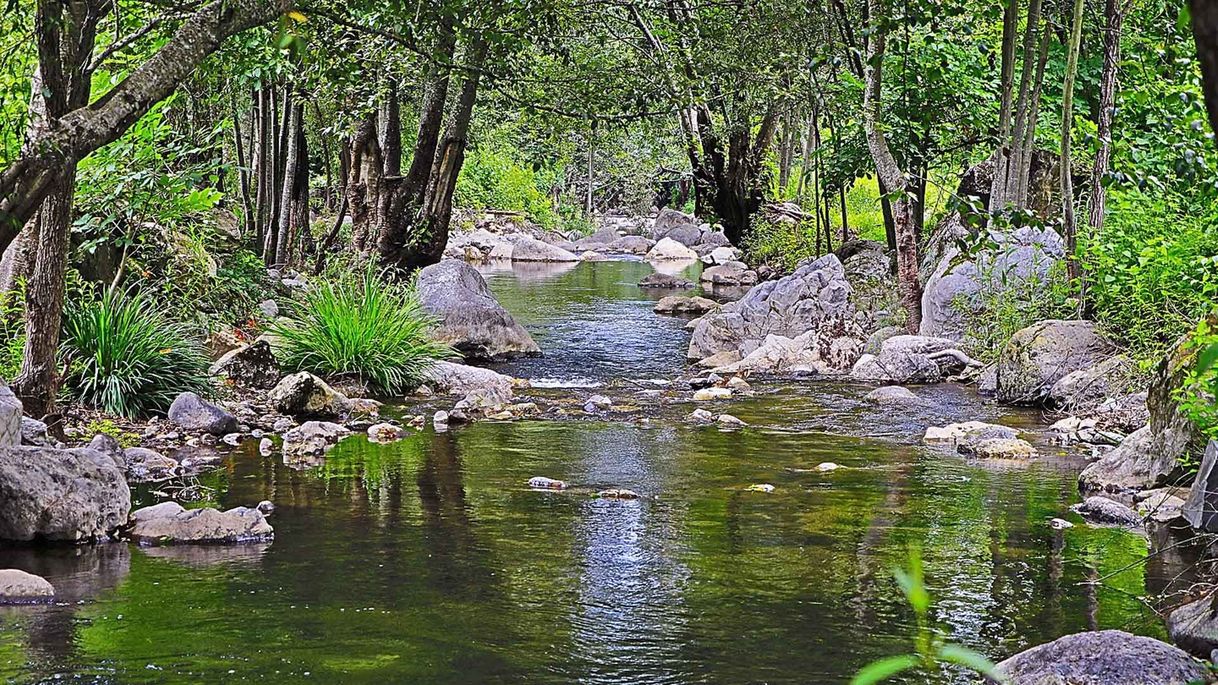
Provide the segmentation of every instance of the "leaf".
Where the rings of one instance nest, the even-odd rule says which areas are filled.
[[[307,16],[298,10],[291,10],[286,13],[287,17],[297,22],[302,24],[308,22]]]
[[[1191,33],[1191,11],[1188,3],[1184,3],[1182,6],[1177,19],[1176,27],[1179,32],[1184,33]]]
[[[1197,373],[1203,374],[1213,368],[1218,361],[1218,342],[1210,345],[1199,353],[1197,364]]]
[[[998,671],[996,665],[983,655],[977,652],[959,645],[951,644],[946,644],[939,649],[938,658],[943,661],[963,666],[988,677],[1006,683],[1006,677]]]
[[[849,685],[873,685],[881,682],[899,673],[916,667],[919,663],[918,658],[913,655],[899,655],[878,660],[871,663],[859,670],[851,681]]]

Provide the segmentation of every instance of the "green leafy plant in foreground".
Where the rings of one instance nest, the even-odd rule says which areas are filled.
[[[187,391],[207,393],[210,388],[208,371],[209,362],[200,345],[192,340],[183,325],[172,321],[146,295],[110,290],[101,299],[70,307],[66,312],[64,338],[61,350],[69,366],[63,385],[69,395],[85,404],[117,415],[132,417],[166,410],[179,393]]]
[[[309,290],[302,300],[289,307],[285,320],[272,327],[271,333],[281,339],[281,361],[288,368],[330,377],[344,377],[372,383],[382,391],[393,394],[403,392],[421,381],[425,373],[436,361],[453,356],[452,348],[431,339],[430,333],[436,322],[421,306],[413,287],[397,284],[370,269],[355,277],[348,276],[319,284]]]
[[[920,551],[911,548],[909,555],[909,570],[894,569],[893,573],[907,600],[914,611],[917,624],[913,653],[883,658],[872,662],[858,671],[851,681],[851,685],[871,685],[882,682],[902,672],[918,669],[930,670],[944,664],[952,664],[964,667],[999,682],[1005,682],[1004,677],[997,672],[995,665],[982,655],[965,647],[944,642],[942,636],[931,627],[929,617],[931,598],[924,585],[923,569]]]

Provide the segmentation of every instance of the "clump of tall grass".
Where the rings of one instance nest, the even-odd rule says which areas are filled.
[[[71,306],[65,312],[64,339],[60,348],[69,368],[64,380],[64,390],[68,395],[86,405],[120,416],[133,417],[166,410],[179,393],[189,391],[205,394],[209,391],[209,362],[200,344],[192,340],[185,326],[172,320],[144,294],[110,290],[99,299]]]
[[[354,379],[390,394],[398,394],[419,385],[435,361],[454,356],[451,348],[432,339],[430,334],[437,321],[423,309],[413,287],[392,281],[372,269],[355,276],[347,276],[316,284],[307,291],[302,299],[288,307],[285,318],[271,327],[271,333],[278,338],[277,355],[284,367],[299,371],[308,371],[324,377]]]

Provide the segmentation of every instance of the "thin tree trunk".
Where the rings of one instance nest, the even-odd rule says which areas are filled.
[[[237,168],[242,206],[242,236],[249,236],[253,231],[254,216],[251,201],[249,169],[243,138],[235,90],[230,89],[230,101],[237,161]]]
[[[1071,142],[1073,118],[1073,94],[1081,36],[1083,0],[1074,0],[1071,31],[1068,48],[1066,71],[1064,82],[1061,127],[1061,175],[1060,179],[1063,213],[1063,228],[1067,254],[1067,270],[1069,278],[1073,281],[1081,281],[1083,276],[1077,256],[1077,228],[1074,206],[1071,154]]]
[[[296,186],[299,167],[299,149],[300,108],[293,106],[287,110],[284,125],[284,168],[282,186],[280,196],[280,213],[276,235],[276,239],[268,244],[269,261],[282,266],[289,265],[291,252],[294,205],[296,198]],[[285,102],[291,100],[290,96],[285,94]]]
[[[1022,200],[1021,206],[1026,208],[1028,204],[1031,169],[1031,165],[1035,155],[1035,139],[1040,107],[1042,102],[1042,94],[1049,47],[1052,31],[1050,24],[1045,23],[1041,34],[1033,89],[1030,98],[1028,122],[1023,132],[1023,139],[1020,146],[1023,151],[1020,157],[1020,166],[1015,175],[1016,187],[1015,192]]]
[[[1018,189],[1026,186],[1017,175],[1023,168],[1023,157],[1031,153],[1023,147],[1026,128],[1036,122],[1029,122],[1031,79],[1036,56],[1037,32],[1041,15],[1041,0],[1030,0],[1023,42],[1023,59],[1018,94],[1015,107],[1015,122],[1010,141],[1003,141],[1004,145],[1009,144],[1010,148],[1009,158],[1004,169],[1006,177],[1002,184],[1005,202],[1012,205],[1017,209],[1021,209],[1027,204]]]
[[[1218,4],[1210,0],[1189,0],[1191,22],[1202,78],[1202,91],[1212,132],[1218,133]],[[1214,140],[1218,144],[1218,135]]]
[[[594,130],[590,129],[588,136],[587,177],[587,186],[585,204],[585,216],[590,219],[593,214],[594,182],[594,165],[595,143]]]
[[[994,156],[994,169],[989,208],[992,213],[1000,211],[1005,207],[1007,200],[1006,183],[1010,151],[1008,147],[1011,135],[1012,96],[1015,58],[1015,45],[1020,13],[1018,0],[1008,0],[1004,9],[1001,43],[1000,88],[1001,97],[998,130],[998,143]]]
[[[867,0],[873,31],[869,41],[864,96],[864,120],[867,143],[877,169],[877,174],[888,188],[902,189],[907,185],[906,176],[896,161],[880,128],[880,118],[882,109],[882,67],[886,44],[886,8],[884,0]],[[906,309],[908,331],[918,333],[921,321],[921,289],[918,258],[918,240],[908,201],[903,193],[893,203],[893,215],[897,241],[898,283],[902,305]]]
[[[400,106],[398,96],[398,87],[396,81],[390,80],[385,99],[381,106],[381,113],[377,120],[381,127],[380,140],[383,158],[385,176],[397,176],[401,174],[402,147],[401,136],[401,123]]]
[[[1097,133],[1098,145],[1092,171],[1089,210],[1089,221],[1090,229],[1094,235],[1099,235],[1103,228],[1106,209],[1106,188],[1103,181],[1109,171],[1111,160],[1112,134],[1120,55],[1120,42],[1124,12],[1122,0],[1105,0],[1104,56],[1101,72]]]

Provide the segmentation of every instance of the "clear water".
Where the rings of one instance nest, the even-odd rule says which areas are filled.
[[[246,445],[207,480],[222,507],[274,500],[276,539],[272,544],[231,547],[0,549],[0,566],[18,566],[46,576],[60,590],[60,606],[0,608],[0,680],[7,682],[272,683],[842,683],[871,659],[908,651],[913,619],[890,575],[913,544],[923,549],[938,629],[996,659],[1071,631],[1114,627],[1159,636],[1163,628],[1138,597],[1162,591],[1178,570],[1165,558],[1137,564],[1148,555],[1145,536],[1082,526],[1055,532],[1046,523],[1076,500],[1077,457],[1053,454],[1025,469],[984,469],[915,444],[926,424],[983,417],[1036,427],[1040,417],[984,407],[967,391],[949,386],[919,389],[934,405],[915,414],[876,410],[860,402],[866,388],[818,382],[758,383],[756,395],[724,407],[755,426],[732,433],[682,422],[691,407],[678,391],[642,392],[630,380],[675,376],[683,363],[683,322],[651,314],[652,294],[633,286],[651,268],[638,262],[582,263],[562,273],[489,274],[493,289],[534,333],[547,356],[506,366],[520,376],[601,382],[602,387],[537,391],[543,401],[604,391],[638,403],[640,411],[612,418],[477,424],[440,434],[428,430],[383,447],[355,437],[341,444],[315,469],[294,470]],[[523,483],[538,474],[572,482],[566,492],[531,492]],[[636,501],[598,500],[589,495],[605,487],[627,487],[644,496]],[[903,682],[968,682],[964,674],[945,671],[912,676]],[[828,474],[811,470],[825,460],[847,467]],[[774,484],[772,494],[746,491],[754,483]]]

